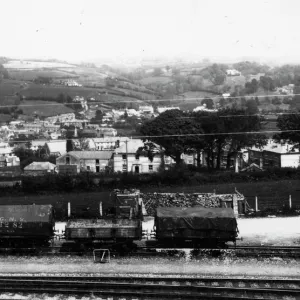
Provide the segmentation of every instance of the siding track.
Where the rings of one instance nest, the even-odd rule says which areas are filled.
[[[113,299],[201,299],[294,299],[300,299],[300,280],[244,279],[231,278],[221,279],[203,278],[153,277],[149,278],[133,276],[119,277],[77,277],[23,276],[0,276],[0,291],[8,293],[43,293],[56,294],[79,295],[91,294],[97,296],[113,297]]]

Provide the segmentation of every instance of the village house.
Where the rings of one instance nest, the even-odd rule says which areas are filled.
[[[48,156],[59,156],[64,155],[67,151],[66,142],[67,144],[66,140],[53,140],[46,142],[45,147],[46,145],[46,152]]]
[[[75,114],[73,113],[64,113],[66,114],[62,114],[45,118],[45,121],[53,124],[54,123],[58,122],[61,123],[66,123],[64,122],[75,120]]]
[[[250,80],[250,82],[254,79],[256,79],[258,82],[260,79],[260,77],[265,76],[265,73],[259,73],[257,74],[252,74],[248,76],[247,75],[247,79],[248,83]]]
[[[227,76],[240,76],[241,74],[241,72],[235,69],[230,69],[226,70],[226,72]]]
[[[23,126],[24,130],[25,130],[32,133],[38,133],[42,130],[43,126],[43,123],[24,123]]]
[[[268,142],[268,144],[261,149],[254,147],[248,149],[243,151],[242,158],[240,163],[240,167],[243,168],[254,163],[262,169],[270,167],[277,167],[281,168],[286,167],[298,168],[300,165],[300,152],[292,149],[292,145],[286,144],[275,143],[271,138]]]
[[[61,156],[56,159],[56,162],[58,173],[62,173],[63,170],[65,170],[64,166],[70,166],[74,168],[78,174],[80,172],[88,171],[96,173],[107,171],[112,167],[111,165],[112,151],[71,151]]]
[[[166,111],[171,110],[176,110],[174,109],[179,110],[181,109],[178,107],[157,107],[157,112],[160,114]]]
[[[43,175],[51,173],[54,173],[56,168],[56,165],[49,162],[32,162],[31,164],[27,165],[24,169],[24,174],[26,175],[30,175],[34,176]]]
[[[9,155],[13,153],[14,148],[9,146],[9,143],[5,142],[0,142],[0,155]]]
[[[76,96],[73,98],[73,102],[84,102],[85,101],[84,97]]]
[[[34,151],[36,151],[42,147],[46,146],[44,145],[49,141],[46,139],[42,140],[33,140],[31,141],[31,145],[30,149]]]
[[[207,104],[202,104],[204,105],[199,106],[194,109],[193,108],[193,112],[203,111],[208,112],[216,112],[219,110],[215,109],[208,109],[206,105]]]
[[[7,154],[9,155],[1,155],[0,158],[0,168],[16,166],[20,166],[20,161],[19,157],[12,154]]]
[[[83,85],[81,84],[80,84],[74,80],[70,79],[68,80],[63,82],[63,83],[65,86],[76,87],[80,87]]]
[[[117,148],[118,148],[126,142],[124,141],[128,141],[130,139],[127,137],[118,137],[113,136],[109,137],[95,138],[88,139],[90,149],[101,151],[113,150]]]
[[[149,105],[150,106],[146,105],[144,106],[139,106],[139,110],[141,114],[152,114],[154,113],[154,109],[153,106]]]
[[[130,139],[124,143],[118,148],[116,148],[113,157],[113,172],[122,172],[145,173],[150,173],[157,172],[161,164],[162,160],[162,156],[158,153],[154,156],[152,162],[147,155],[137,155],[137,151],[139,148],[144,146],[144,142],[139,139]]]

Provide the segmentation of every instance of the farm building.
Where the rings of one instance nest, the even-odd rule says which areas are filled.
[[[76,166],[77,173],[84,171],[88,171],[96,173],[103,172],[111,168],[111,164],[112,152],[110,151],[71,151],[61,156],[56,159],[56,164],[58,168],[58,172],[60,172],[61,166]]]
[[[59,156],[63,155],[67,152],[66,141],[67,140],[56,140],[54,141],[50,141],[46,143],[46,150],[48,155],[51,156]]]
[[[24,168],[24,173],[27,175],[41,175],[49,173],[54,173],[55,169],[56,169],[56,165],[49,162],[33,162]]]
[[[274,167],[289,167],[296,168],[300,166],[300,151],[292,151],[292,145],[275,143],[273,140],[269,140],[267,145],[261,149],[253,147],[243,152],[243,161],[241,162],[241,166],[244,167],[247,165],[250,165],[254,163],[261,168]]]

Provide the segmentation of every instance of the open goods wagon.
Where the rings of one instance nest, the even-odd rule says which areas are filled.
[[[74,240],[80,242],[85,242],[97,240],[101,241],[106,240],[127,241],[140,240],[142,236],[142,224],[141,220],[137,219],[125,219],[93,219],[85,220],[83,219],[79,220],[77,219],[68,221],[66,226],[65,233],[66,240]]]
[[[65,238],[69,241],[74,241],[83,244],[90,243],[96,241],[115,241],[130,243],[135,240],[140,240],[142,237],[142,203],[137,192],[124,194],[116,192],[112,200],[113,206],[111,210],[103,210],[102,202],[99,203],[99,209],[96,217],[86,219],[82,218],[69,219],[65,229]]]
[[[223,245],[229,241],[235,242],[238,235],[237,221],[231,208],[206,208],[198,206],[189,208],[177,207],[159,207],[156,211],[155,220],[156,238],[161,243],[180,243],[190,241],[200,246],[207,245],[215,246],[218,245]]]
[[[48,243],[54,235],[55,221],[53,215],[53,209],[51,205],[0,205],[0,239],[1,243],[10,243],[14,244],[18,243],[27,244],[41,244]]]

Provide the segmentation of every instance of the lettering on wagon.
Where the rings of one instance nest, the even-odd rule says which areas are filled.
[[[26,223],[26,220],[23,218],[21,218],[17,219],[13,217],[8,218],[0,217],[0,228],[10,228],[8,227],[17,228],[23,228],[23,223]]]

